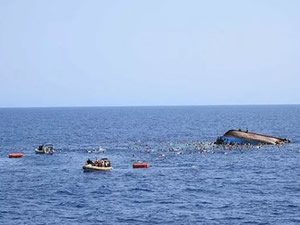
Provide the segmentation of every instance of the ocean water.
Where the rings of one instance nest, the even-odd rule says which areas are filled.
[[[202,106],[180,107],[109,107],[87,108],[38,108],[0,109],[0,224],[194,224],[300,224],[300,105],[295,105],[285,106]],[[293,143],[282,146],[268,146],[260,148],[235,148],[231,150],[215,147],[210,143],[231,128],[242,129],[291,139]],[[111,172],[83,172],[82,166],[88,158],[94,159],[108,156],[114,168]],[[54,155],[38,155],[33,152],[38,145],[45,142],[52,143],[56,151]],[[150,169],[132,169],[132,163],[143,159],[151,164]],[[23,152],[25,157],[17,159],[8,159],[8,154],[13,152]],[[106,153],[88,153],[88,149],[96,149],[100,146],[106,149]]]

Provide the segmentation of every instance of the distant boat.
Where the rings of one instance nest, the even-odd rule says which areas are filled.
[[[259,144],[265,145],[263,144],[270,145],[275,145],[288,143],[291,141],[285,138],[282,138],[271,136],[255,133],[248,132],[248,129],[247,131],[237,130],[229,130],[222,136],[217,138],[216,142],[214,143],[219,144],[241,144],[261,145]]]
[[[35,148],[35,153],[40,154],[53,154],[55,152],[52,144],[42,144],[44,145],[40,145],[36,150]]]

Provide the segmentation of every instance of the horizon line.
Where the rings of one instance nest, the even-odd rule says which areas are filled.
[[[140,107],[190,107],[209,106],[287,106],[300,105],[299,103],[280,103],[276,104],[270,103],[271,104],[266,103],[268,104],[189,104],[183,105],[185,104],[179,105],[130,105],[106,105],[98,106],[94,105],[86,106],[79,106],[81,105],[75,106],[0,106],[0,109],[16,109],[21,108],[19,109],[26,108],[111,108]]]

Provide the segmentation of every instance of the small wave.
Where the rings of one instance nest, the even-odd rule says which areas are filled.
[[[109,189],[103,189],[101,188],[97,190],[90,192],[93,194],[106,194],[107,195],[112,193],[113,192]]]
[[[144,220],[140,218],[139,219],[137,218],[125,218],[117,217],[118,222],[124,223],[127,224],[140,224],[150,222],[145,220]]]
[[[55,192],[55,194],[64,195],[74,195],[71,191],[65,190],[59,190]]]
[[[145,188],[135,188],[128,190],[131,191],[138,191],[149,192],[153,192],[155,191]]]
[[[150,203],[148,204],[152,204],[155,202],[152,200],[134,200],[133,203],[136,204],[145,204]]]

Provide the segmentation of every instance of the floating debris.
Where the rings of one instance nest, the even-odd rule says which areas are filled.
[[[99,147],[98,149],[90,149],[86,151],[89,153],[105,153],[106,151],[106,149],[105,149],[100,146]]]

